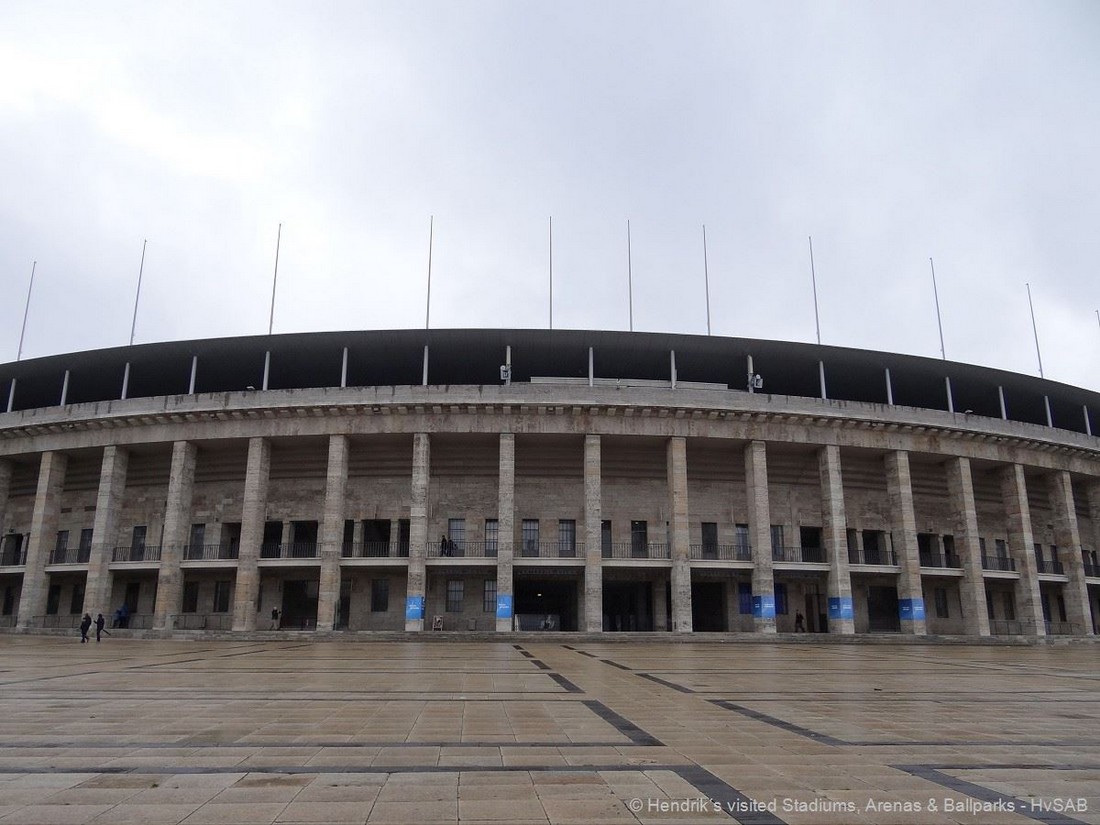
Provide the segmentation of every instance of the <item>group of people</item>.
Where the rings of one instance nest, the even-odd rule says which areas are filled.
[[[85,613],[80,625],[81,639],[81,643],[85,643],[89,642],[89,632],[92,625],[93,621],[89,613]],[[94,623],[96,630],[96,642],[101,641],[101,635],[104,631],[105,621],[102,613],[98,613]]]
[[[442,535],[440,545],[440,556],[451,557],[453,556],[456,548],[455,542],[447,537],[446,535]]]

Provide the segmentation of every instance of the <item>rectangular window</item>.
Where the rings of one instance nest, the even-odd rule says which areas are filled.
[[[646,521],[642,520],[631,520],[631,556],[635,558],[646,558],[648,554],[648,526]]]
[[[205,523],[197,523],[191,525],[188,548],[193,552],[198,550],[201,558],[201,552],[205,542]]]
[[[389,582],[388,578],[377,578],[372,580],[371,585],[371,613],[381,613],[388,612],[389,594]]]
[[[494,557],[498,554],[499,538],[499,523],[498,519],[486,519],[484,528],[485,546],[485,552],[487,557]]]
[[[57,532],[55,547],[55,552],[59,558],[63,559],[68,548],[69,532],[68,530],[61,530]]]
[[[83,612],[84,597],[85,593],[84,583],[76,582],[73,587],[70,602],[70,614],[79,614]]]
[[[522,519],[522,555],[529,557],[537,557],[539,554],[539,521],[536,519]]]
[[[461,612],[463,608],[464,592],[464,580],[447,580],[446,612]]]
[[[998,538],[995,542],[995,547],[996,557],[1000,559],[1008,559],[1008,553],[1006,541]]]
[[[743,557],[748,555],[751,551],[751,546],[749,528],[748,524],[735,524],[735,544],[738,555]]]
[[[576,524],[575,520],[559,520],[559,529],[558,556],[562,558],[571,558],[576,556]]]
[[[738,582],[739,613],[743,615],[752,615],[753,611],[753,604],[751,583],[747,582]]]
[[[933,588],[936,614],[938,618],[948,618],[949,614],[947,592],[946,588],[940,587]]]
[[[232,583],[228,580],[215,581],[213,613],[225,613],[229,612],[230,606],[230,596]]]
[[[196,613],[198,609],[199,585],[198,581],[189,581],[184,583],[182,599],[182,607],[181,609],[183,613]]]
[[[779,558],[781,558],[785,548],[784,543],[784,530],[783,525],[771,525],[770,531],[772,548],[773,552],[773,558],[777,553]]]
[[[776,615],[785,615],[788,613],[787,592],[787,587],[785,583],[774,583],[774,594]]]
[[[78,563],[87,563],[90,559],[93,536],[93,530],[90,528],[81,529],[79,544],[78,557]]]
[[[452,554],[460,556],[464,555],[465,547],[465,519],[461,518],[452,518],[448,520],[448,536],[451,546]]]
[[[711,522],[703,522],[701,525],[702,557],[712,559],[717,558],[718,540],[718,534],[717,523]]]
[[[496,609],[497,587],[497,581],[494,579],[488,579],[484,581],[483,602],[483,612],[490,613],[495,613]]]
[[[607,558],[613,556],[613,545],[612,522],[609,520],[601,520],[601,552],[603,557]]]

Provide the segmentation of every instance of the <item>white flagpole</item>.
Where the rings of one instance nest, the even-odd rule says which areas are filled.
[[[278,226],[277,241],[272,291],[271,306],[269,320],[269,336],[273,331],[273,321],[275,302],[277,279],[277,275],[281,237],[281,222]]]
[[[709,294],[709,272],[707,258],[707,245],[706,240],[705,223],[702,227],[703,233],[704,271],[705,277],[706,299],[707,331],[709,337],[711,334],[711,324]]]
[[[633,331],[632,293],[632,272],[631,249],[630,222],[628,218],[627,223],[628,247],[628,292],[629,314],[629,331]]]
[[[553,268],[552,225],[552,216],[550,216],[548,227],[549,271],[549,329],[553,330]]]
[[[1044,377],[1040,350],[1034,311],[1029,283],[1026,283],[1028,297],[1034,336],[1039,366],[1040,378]]]
[[[426,331],[430,326],[430,297],[433,243],[434,239],[434,215],[430,217],[429,244],[429,251],[427,273],[427,283],[426,316],[425,325]]]
[[[938,294],[933,259],[929,258],[932,275],[935,303],[941,348],[941,357],[946,360],[943,335],[939,301],[938,300]]]
[[[812,243],[812,236],[809,236],[809,246],[813,292],[815,316],[815,321],[817,340],[819,346],[821,343],[820,328],[817,293],[816,288],[816,277],[814,263]]]
[[[143,247],[139,269],[139,276],[136,293],[131,332],[129,343],[132,347],[134,341],[136,326],[136,321],[138,310],[142,280],[144,260],[147,242],[147,239],[143,241]]]
[[[29,312],[29,308],[33,286],[36,264],[36,260],[32,264],[32,271],[29,284],[22,327],[17,354],[17,361],[21,359],[26,326]]]

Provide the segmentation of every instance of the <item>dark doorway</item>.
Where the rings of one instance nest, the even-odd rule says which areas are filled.
[[[350,621],[350,610],[351,602],[352,582],[348,580],[343,580],[341,584],[340,594],[335,625],[335,629],[348,629]]]
[[[805,608],[806,628],[807,632],[828,633],[828,626],[827,601],[825,595],[819,592],[805,593]]]
[[[367,557],[385,557],[389,555],[389,551],[391,536],[391,522],[387,520],[363,520],[363,555]]]
[[[317,579],[311,580],[284,580],[283,585],[281,627],[287,629],[309,629],[315,626],[316,621],[319,583]]]
[[[283,532],[283,525],[281,521],[267,521],[264,526],[264,530],[261,551],[261,557],[266,558],[276,558],[280,557]]]
[[[409,519],[400,519],[398,523],[399,530],[398,547],[398,555],[401,557],[409,557],[411,529],[411,523]]]
[[[550,617],[550,629],[574,632],[577,628],[577,581],[573,579],[552,580],[516,578],[515,583],[515,603],[514,610],[520,630],[539,629],[545,626],[547,617]],[[535,626],[526,626],[531,622],[535,622]]]
[[[725,618],[726,614],[725,601],[725,588],[723,582],[693,582],[691,586],[692,610],[692,630],[699,632],[723,632],[727,630]]]
[[[618,582],[605,580],[603,584],[603,626],[605,631],[615,632],[622,631],[653,631],[652,582]]]
[[[868,591],[868,608],[869,628],[870,632],[900,632],[900,619],[896,586],[869,586]]]

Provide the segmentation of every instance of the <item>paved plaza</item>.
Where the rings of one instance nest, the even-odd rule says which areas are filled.
[[[1028,646],[634,643],[575,641],[466,642],[180,641],[119,639],[82,645],[73,637],[0,636],[0,825],[287,823],[761,823],[1100,823],[1100,649],[1094,645]]]

